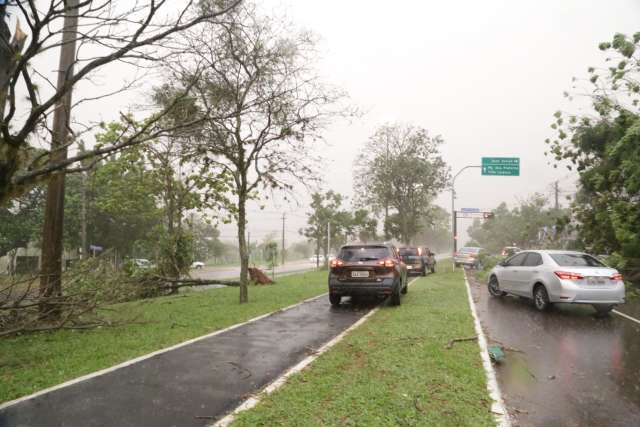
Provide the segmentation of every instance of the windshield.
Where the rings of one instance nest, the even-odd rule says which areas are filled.
[[[419,252],[417,248],[400,248],[399,251],[400,256],[418,256],[419,254]]]
[[[459,251],[462,253],[478,253],[480,250],[480,248],[470,247],[464,247]]]
[[[605,267],[605,265],[592,256],[585,254],[576,254],[567,253],[563,254],[550,254],[551,258],[560,266],[567,267]]]
[[[369,261],[387,258],[391,256],[391,254],[388,248],[384,246],[359,246],[357,247],[345,247],[341,249],[339,256],[340,259],[347,262],[356,261]]]

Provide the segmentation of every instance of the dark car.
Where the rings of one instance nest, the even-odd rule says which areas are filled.
[[[332,260],[328,281],[330,302],[334,306],[338,306],[343,296],[373,295],[380,297],[390,297],[391,305],[400,305],[400,293],[407,293],[407,268],[400,258],[396,248],[387,244],[363,244],[361,245],[346,245],[341,248],[336,259]]]
[[[426,275],[427,267],[424,259],[419,248],[415,247],[399,247],[399,253],[400,257],[407,267],[407,274],[418,274],[424,276]]]

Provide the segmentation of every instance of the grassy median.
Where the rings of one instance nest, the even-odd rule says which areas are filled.
[[[313,363],[311,367],[292,377],[284,387],[266,398],[254,409],[240,414],[233,426],[352,426],[425,425],[478,426],[495,424],[490,411],[490,399],[486,390],[486,383],[477,343],[473,341],[455,343],[451,349],[445,348],[451,339],[475,336],[462,271],[452,272],[441,272],[415,282],[399,307],[383,307],[365,323]]]
[[[61,331],[50,333],[41,333],[0,340],[0,402],[7,401],[116,364],[171,345],[230,326],[326,292],[327,288],[327,272],[311,272],[280,277],[276,285],[251,287],[249,293],[250,303],[238,305],[238,288],[214,289],[116,305],[106,314],[114,320],[131,319],[136,321],[122,326],[82,331]]]

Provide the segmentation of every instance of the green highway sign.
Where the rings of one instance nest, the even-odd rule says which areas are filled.
[[[516,157],[482,157],[482,175],[497,176],[520,176],[520,159]]]

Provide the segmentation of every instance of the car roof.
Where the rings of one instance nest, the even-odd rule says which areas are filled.
[[[565,254],[584,255],[588,255],[588,253],[584,252],[568,250],[549,250],[546,249],[542,250],[524,250],[521,252],[531,252],[551,254]]]

